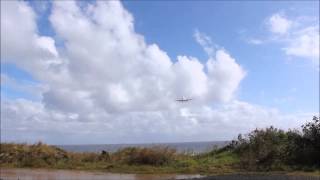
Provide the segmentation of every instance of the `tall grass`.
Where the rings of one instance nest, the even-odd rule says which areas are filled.
[[[21,167],[48,167],[53,166],[59,163],[59,162],[68,160],[69,156],[69,153],[59,148],[53,146],[49,146],[40,142],[32,145],[24,144],[17,144],[11,143],[1,144],[0,156],[0,160],[1,164],[8,164],[12,166]]]
[[[114,160],[123,163],[131,165],[135,164],[136,165],[152,165],[156,166],[167,165],[173,162],[177,156],[176,151],[175,149],[172,149],[168,147],[154,146],[156,147],[146,148],[142,148],[130,147],[122,149],[118,151],[112,155],[113,159]]]
[[[129,147],[121,149],[113,153],[103,151],[100,153],[90,153],[86,152],[82,153],[72,152],[68,152],[54,146],[50,146],[42,143],[31,144],[25,144],[1,143],[0,158],[1,167],[36,167],[72,169],[102,169],[115,172],[148,172],[152,173],[157,172],[163,172],[167,173],[172,172],[181,172],[185,173],[200,172],[222,172],[231,171],[223,169],[236,162],[235,157],[228,152],[224,152],[212,154],[195,155],[190,153],[179,153],[174,149],[167,147],[156,146],[148,148]]]

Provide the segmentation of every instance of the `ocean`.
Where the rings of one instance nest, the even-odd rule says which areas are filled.
[[[173,148],[177,150],[179,152],[189,152],[200,153],[208,151],[213,149],[214,148],[219,148],[224,146],[228,144],[230,142],[228,141],[210,141],[206,142],[191,142],[169,143],[157,143],[135,144],[101,144],[79,145],[55,145],[67,151],[78,152],[100,152],[103,150],[110,152],[114,152],[120,149],[127,147],[144,147],[161,146]]]

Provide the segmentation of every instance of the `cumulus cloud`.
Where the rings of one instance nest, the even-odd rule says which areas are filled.
[[[207,62],[208,73],[209,79],[209,87],[210,89],[214,89],[215,91],[214,93],[210,94],[210,98],[226,102],[233,98],[234,92],[234,90],[238,87],[240,82],[244,78],[246,73],[245,72],[240,65],[236,63],[235,59],[231,57],[228,53],[223,50],[217,50],[215,58],[210,58]]]
[[[50,19],[54,28],[59,36],[65,40],[65,55],[68,61],[66,67],[70,81],[69,85],[58,89],[64,93],[59,93],[57,89],[51,89],[44,97],[44,103],[50,103],[69,92],[70,98],[78,99],[77,93],[86,94],[84,98],[91,101],[83,104],[91,104],[94,108],[99,107],[110,113],[125,111],[148,111],[171,108],[175,107],[174,99],[180,96],[191,96],[203,101],[219,102],[219,100],[230,100],[243,76],[241,67],[234,60],[230,60],[229,55],[221,56],[216,60],[210,59],[216,66],[210,66],[210,71],[216,67],[215,73],[206,74],[205,70],[209,66],[202,64],[196,57],[178,56],[175,64],[162,49],[155,44],[147,45],[142,36],[134,31],[132,15],[123,8],[120,2],[98,2],[89,6],[84,10],[71,1],[67,3],[59,2],[54,4]],[[221,98],[212,99],[213,94],[220,94]],[[210,84],[214,84],[215,88],[210,88]],[[224,62],[229,68],[223,67]],[[222,78],[227,75],[232,78]],[[239,74],[231,76],[234,72]],[[73,27],[67,26],[72,23]],[[64,84],[67,79],[63,79]],[[116,16],[118,19],[111,18]],[[61,108],[64,110],[69,108]]]
[[[8,61],[20,64],[29,70],[47,69],[55,61],[51,61],[58,55],[54,44],[54,40],[50,37],[42,36],[38,35],[36,21],[35,22],[36,15],[32,9],[32,8],[28,6],[26,2],[21,2],[10,1],[6,2],[1,2],[1,60],[4,62]],[[18,22],[19,28],[16,27]]]
[[[41,92],[42,101],[32,101],[24,99],[8,100],[1,100],[2,137],[6,140],[19,140],[28,141],[43,140],[50,143],[78,143],[91,142],[100,143],[195,140],[229,139],[240,131],[249,130],[248,123],[254,127],[263,126],[270,123],[270,119],[280,119],[279,113],[271,109],[266,109],[235,100],[235,93],[246,73],[233,56],[225,50],[214,45],[210,37],[198,31],[194,35],[196,40],[208,55],[207,61],[185,55],[178,55],[176,62],[170,58],[167,53],[155,44],[147,44],[142,36],[134,31],[134,18],[122,5],[120,1],[99,1],[82,5],[74,1],[55,1],[52,6],[50,20],[52,26],[58,38],[63,40],[63,45],[57,49],[54,38],[39,35],[35,18],[37,16],[27,2],[17,1],[3,1],[1,5],[1,38],[1,61],[13,63],[30,73],[46,87]],[[179,104],[174,100],[182,96],[188,96],[194,99],[190,104]],[[17,28],[15,22],[21,22],[21,27]],[[213,109],[213,105],[220,107]],[[244,125],[238,126],[240,122]]]
[[[215,91],[211,93],[208,98],[214,100],[223,102],[227,102],[233,98],[234,92],[237,88],[242,79],[245,77],[246,73],[240,65],[236,61],[228,52],[222,48],[218,48],[213,42],[209,36],[196,30],[194,36],[196,40],[202,47],[209,57],[208,61],[206,62],[206,66],[208,78],[208,88]]]

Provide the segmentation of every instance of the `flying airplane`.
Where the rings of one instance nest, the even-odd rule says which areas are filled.
[[[183,96],[182,98],[178,99],[176,99],[176,101],[181,102],[187,102],[192,100],[192,98],[186,98]]]

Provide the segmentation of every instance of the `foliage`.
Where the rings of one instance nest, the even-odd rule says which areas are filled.
[[[240,158],[240,165],[244,168],[252,170],[284,170],[288,167],[311,167],[309,168],[319,167],[320,159],[320,125],[318,117],[314,117],[312,121],[302,126],[302,132],[295,130],[290,130],[286,132],[277,128],[271,127],[264,129],[257,129],[244,136],[240,134],[237,141],[234,141],[228,146],[233,148]]]
[[[301,127],[303,128],[302,132],[303,131],[302,139],[304,151],[303,157],[300,157],[305,160],[301,162],[309,165],[316,165],[320,166],[320,122],[319,117],[314,116],[312,122],[307,123]]]
[[[154,165],[156,166],[168,164],[173,161],[176,154],[176,150],[168,148],[169,147],[159,147],[154,146],[156,147],[147,148],[143,148],[131,147],[122,149],[116,152],[113,156],[115,160],[124,163],[131,165],[134,164],[150,165]]]
[[[178,173],[195,173],[199,172],[208,173],[216,173],[231,172],[231,165],[237,162],[237,155],[229,151],[217,151],[195,155],[192,153],[179,153],[175,150],[167,147],[160,147],[142,148],[130,147],[118,150],[117,152],[111,153],[104,151],[100,153],[86,153],[67,152],[56,147],[40,143],[32,145],[25,144],[1,143],[0,158],[0,163],[2,167],[33,167],[69,169],[96,170],[106,170],[112,172],[145,173]]]
[[[19,167],[48,167],[58,163],[60,161],[64,161],[68,159],[68,153],[65,151],[61,149],[57,148],[53,146],[49,146],[40,142],[38,143],[33,145],[21,144],[15,144],[11,143],[5,144],[1,144],[0,163],[9,164],[13,164]]]

